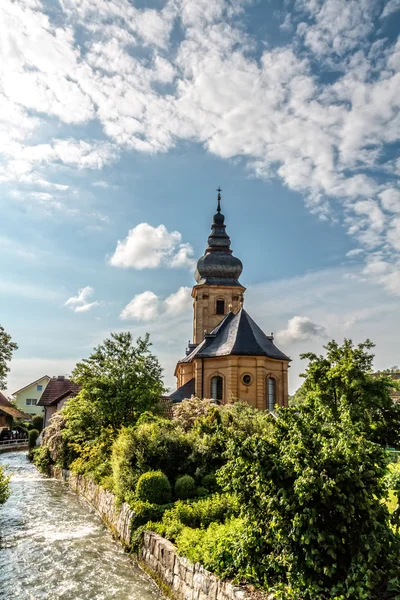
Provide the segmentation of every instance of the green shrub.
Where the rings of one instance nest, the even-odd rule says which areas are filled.
[[[51,467],[54,463],[51,457],[49,448],[45,445],[41,445],[41,446],[35,449],[33,455],[33,461],[37,468],[43,473],[50,476],[50,471]]]
[[[163,505],[156,504],[139,500],[137,500],[130,503],[130,506],[134,514],[132,521],[132,528],[136,529],[141,526],[144,525],[150,521],[156,522],[161,520],[163,515],[165,511],[171,507],[171,504]]]
[[[208,490],[204,487],[200,486],[196,488],[196,496],[200,498],[201,497],[205,497],[209,495],[209,490]]]
[[[176,498],[183,500],[193,498],[196,494],[196,485],[194,479],[189,475],[183,475],[176,480],[175,487],[175,494]]]
[[[9,483],[10,478],[6,475],[3,466],[0,465],[0,506],[5,503],[8,498],[10,494],[10,490]]]
[[[242,519],[235,518],[229,520],[224,523],[211,523],[207,529],[193,529],[189,527],[183,527],[177,536],[175,542],[177,546],[179,554],[185,556],[194,563],[199,562],[205,568],[213,572],[222,579],[227,578],[232,578],[236,575],[241,559],[242,550],[241,545],[241,540],[245,531],[245,526]]]
[[[36,442],[39,436],[40,435],[38,430],[34,429],[32,429],[29,431],[28,438],[28,447],[30,451],[36,447]]]
[[[140,476],[136,486],[136,494],[139,499],[145,502],[162,505],[163,504],[167,504],[171,499],[171,486],[165,474],[160,471],[150,471]]]
[[[32,428],[37,430],[40,432],[42,432],[43,428],[43,417],[39,415],[35,415],[32,419]]]
[[[217,482],[216,476],[215,473],[204,475],[201,480],[202,487],[206,488],[209,492],[215,492],[219,490],[220,490],[220,488]]]

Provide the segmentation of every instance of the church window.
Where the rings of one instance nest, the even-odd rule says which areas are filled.
[[[270,377],[268,378],[267,379],[267,400],[268,410],[274,410],[274,409],[276,402],[276,381],[274,378]]]
[[[242,381],[244,384],[245,385],[250,385],[252,380],[252,378],[250,374],[244,374],[242,377]]]
[[[211,380],[211,398],[218,401],[222,401],[223,399],[223,378],[220,376],[214,376]]]
[[[216,302],[216,314],[219,315],[224,315],[225,313],[225,300],[221,299],[217,299]]]

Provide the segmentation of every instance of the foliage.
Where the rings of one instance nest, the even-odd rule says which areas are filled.
[[[43,426],[44,422],[43,421],[43,417],[39,415],[35,415],[32,419],[32,428],[37,430],[40,432],[39,433],[43,431]]]
[[[6,389],[6,380],[7,374],[10,369],[7,364],[12,358],[13,352],[18,349],[17,343],[13,342],[11,336],[7,334],[3,327],[0,324],[0,390]]]
[[[390,465],[390,469],[389,473],[387,477],[387,483],[393,497],[394,510],[392,512],[390,519],[392,525],[398,534],[400,527],[400,463]]]
[[[9,483],[10,479],[5,473],[3,466],[0,465],[0,506],[5,503],[8,498],[10,494],[10,490]]]
[[[280,410],[277,418],[260,434],[242,438],[232,438],[229,443],[228,461],[219,474],[219,481],[227,491],[237,494],[246,533],[242,538],[242,575],[267,587],[275,584],[275,590],[282,590],[283,597],[307,600],[334,598],[342,600],[364,600],[375,597],[378,587],[390,596],[388,589],[396,587],[396,575],[399,571],[399,539],[389,527],[387,506],[383,502],[387,493],[383,478],[386,472],[386,456],[383,449],[360,435],[352,422],[350,411],[342,410],[334,423],[331,418],[331,409],[323,403],[311,406],[306,404],[299,407]]]
[[[205,475],[204,475],[201,480],[202,487],[203,487],[210,492],[214,492],[219,491],[220,487],[219,487],[215,473],[210,473]]]
[[[127,495],[135,490],[136,484],[140,475],[148,471],[162,471],[172,481],[182,474],[193,473],[194,467],[189,461],[192,451],[192,446],[187,436],[177,424],[163,418],[157,418],[151,420],[139,421],[137,427],[123,428],[113,445],[111,462],[116,494],[120,500],[126,499]]]
[[[329,342],[325,347],[327,356],[318,356],[313,353],[306,353],[300,356],[310,361],[304,375],[305,379],[303,386],[307,400],[311,402],[314,397],[331,410],[330,418],[337,419],[341,411],[348,411],[353,422],[358,424],[359,428],[373,441],[383,445],[400,446],[400,404],[392,401],[389,393],[397,383],[388,376],[383,375],[377,378],[372,375],[372,363],[374,356],[368,351],[375,346],[369,339],[355,347],[351,340],[346,339],[341,346],[334,341]]]
[[[307,392],[305,388],[306,387],[304,383],[296,390],[296,391],[293,395],[289,397],[289,406],[297,406],[304,402],[306,398],[307,394]]]
[[[28,434],[28,446],[29,450],[31,450],[35,448],[37,439],[38,439],[39,435],[39,431],[35,429],[31,429]]]
[[[179,553],[195,563],[198,562],[204,567],[223,579],[228,577],[233,578],[237,573],[237,566],[241,561],[241,553],[240,540],[244,532],[244,525],[242,519],[238,518],[234,518],[223,523],[212,522],[207,529],[193,529],[189,527],[182,528],[175,541]]]
[[[136,529],[150,521],[156,522],[161,520],[165,511],[172,506],[170,504],[162,505],[140,500],[136,500],[132,502],[131,501],[130,506],[134,514],[132,521],[132,529]]]
[[[41,446],[35,449],[33,455],[33,459],[34,463],[39,470],[46,475],[50,475],[50,470],[52,465],[54,464],[52,460],[48,446],[42,444]]]
[[[192,498],[196,495],[196,487],[195,480],[189,475],[183,475],[176,480],[175,485],[175,494],[176,498],[183,500],[187,499]]]
[[[198,417],[206,416],[215,407],[215,402],[209,399],[190,398],[178,403],[173,406],[173,420],[177,422],[186,432],[193,427],[195,422]]]
[[[146,473],[145,473],[140,476],[136,486],[136,494],[138,498],[143,501],[161,505],[166,504],[171,500],[171,486],[165,474],[160,471],[151,471]]]
[[[156,409],[163,391],[162,378],[162,370],[157,359],[150,351],[149,335],[144,338],[138,338],[134,344],[131,332],[122,333],[114,333],[93,351],[91,356],[77,364],[72,374],[73,380],[77,382],[85,392],[93,408],[98,425],[103,428],[110,427],[117,431],[122,425],[134,424],[143,411]]]
[[[199,528],[205,528],[214,522],[221,523],[233,516],[237,516],[239,512],[239,508],[235,498],[226,494],[216,494],[213,496],[186,502],[182,501],[176,502],[174,506],[165,512],[161,523],[157,525],[157,532],[174,542],[184,527]]]
[[[62,410],[55,413],[52,417],[49,424],[44,431],[41,447],[47,449],[49,458],[52,463],[62,468],[67,468],[69,465],[67,443],[64,441],[62,433],[66,426],[66,421],[63,410]],[[38,459],[36,454],[35,459],[35,465]]]

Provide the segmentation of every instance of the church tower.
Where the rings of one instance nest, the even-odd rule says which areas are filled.
[[[230,246],[230,238],[226,232],[225,219],[221,211],[221,190],[218,188],[217,211],[213,218],[211,229],[205,254],[198,260],[195,275],[196,282],[192,291],[194,313],[193,328],[193,343],[189,343],[185,357],[178,361],[175,371],[177,389],[169,397],[174,404],[194,395],[199,398],[212,398],[215,402],[224,404],[239,399],[260,410],[273,410],[277,406],[288,406],[288,370],[290,358],[275,346],[273,335],[266,335],[245,310],[243,304],[244,287],[239,281],[243,268],[240,260],[233,256]]]
[[[217,211],[213,218],[211,229],[205,254],[198,260],[195,275],[197,283],[193,288],[192,295],[194,301],[193,342],[195,346],[202,342],[206,333],[210,333],[223,319],[230,312],[236,314],[243,305],[243,296],[245,289],[239,281],[243,267],[241,261],[232,254],[230,239],[226,232],[225,218],[221,211],[221,191],[219,187],[217,201]]]

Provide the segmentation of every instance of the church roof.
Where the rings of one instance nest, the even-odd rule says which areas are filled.
[[[237,286],[242,286],[238,280],[242,272],[243,267],[241,261],[232,255],[230,238],[226,232],[225,217],[221,212],[220,201],[221,203],[220,187],[218,190],[217,211],[213,218],[210,235],[208,239],[208,244],[205,254],[198,260],[195,274],[195,278],[198,284]]]
[[[173,402],[180,402],[186,399],[190,399],[195,393],[195,379],[193,378],[179,388],[169,396],[169,400]]]
[[[290,361],[291,359],[278,349],[273,342],[272,336],[267,336],[243,308],[236,314],[229,312],[223,320],[210,334],[206,334],[203,342],[196,347],[189,355],[179,362],[190,362],[196,358],[212,358],[232,355],[253,356],[266,356],[270,358],[279,360]]]

